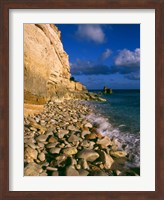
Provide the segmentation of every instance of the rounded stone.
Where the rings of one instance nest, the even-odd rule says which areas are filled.
[[[47,138],[47,136],[45,135],[41,135],[37,137],[36,140],[38,142],[45,142]]]
[[[59,154],[61,150],[61,148],[55,147],[56,148],[51,148],[49,151],[50,153],[55,154]]]
[[[78,152],[76,148],[74,147],[70,147],[63,149],[63,153],[65,153],[67,155],[73,155],[77,153]]]
[[[88,161],[92,162],[96,160],[99,156],[99,154],[93,150],[85,149],[83,149],[83,150],[79,152],[77,156],[78,158],[82,158]]]
[[[44,161],[45,159],[45,154],[43,152],[38,155],[38,159],[41,161]]]

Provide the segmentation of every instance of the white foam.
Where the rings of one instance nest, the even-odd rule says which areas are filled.
[[[93,113],[89,115],[88,114],[87,118],[97,129],[99,133],[100,133],[104,136],[107,135],[117,143],[118,147],[119,150],[123,150],[127,152],[130,162],[127,162],[127,166],[132,167],[132,166],[139,167],[140,165],[140,135],[127,132],[125,133],[120,131],[119,128],[113,128],[108,119],[100,115],[101,114],[97,115]]]

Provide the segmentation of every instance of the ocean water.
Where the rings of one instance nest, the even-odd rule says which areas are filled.
[[[134,167],[140,167],[140,90],[113,90],[112,94],[101,95],[101,97],[106,99],[106,102],[89,102],[90,106],[96,111],[87,118],[97,125],[99,130],[103,135],[107,135],[118,143],[120,150],[125,150],[128,155],[128,160],[127,165]],[[100,94],[101,91],[89,91],[91,92],[95,92]]]

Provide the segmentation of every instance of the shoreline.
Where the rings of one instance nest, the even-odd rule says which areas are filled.
[[[24,160],[25,164],[24,173],[25,176],[136,176],[140,175],[139,171],[139,167],[136,169],[127,167],[128,155],[125,151],[119,149],[119,145],[117,141],[101,134],[99,130],[99,125],[88,119],[87,117],[93,114],[98,116],[92,108],[84,103],[84,101],[76,100],[65,100],[62,102],[54,102],[50,101],[44,105],[43,112],[24,117],[24,122],[25,130],[24,137],[25,149]]]

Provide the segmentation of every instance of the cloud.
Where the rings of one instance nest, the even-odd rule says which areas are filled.
[[[102,54],[101,57],[102,62],[103,61],[107,59],[111,56],[112,52],[108,47]]]
[[[140,73],[138,72],[134,73],[131,73],[125,76],[127,79],[132,80],[140,80]]]
[[[116,57],[114,62],[116,66],[131,67],[139,67],[140,63],[140,50],[141,49],[137,48],[133,51],[131,51],[127,49],[120,50],[118,55]]]
[[[140,78],[140,50],[138,49],[134,49],[136,50],[132,51],[125,49],[121,50],[116,57],[112,66],[110,66],[103,64],[103,62],[104,60],[101,59],[106,59],[111,55],[111,51],[110,49],[106,49],[103,53],[100,60],[101,61],[100,63],[91,61],[88,60],[88,61],[77,59],[76,62],[72,63],[71,64],[71,71],[72,75],[105,75],[120,74],[122,75],[126,78],[130,80],[139,80]]]
[[[102,75],[108,74],[110,73],[110,69],[107,65],[99,64],[94,63],[96,62],[88,61],[84,61],[77,59],[75,63],[72,63],[71,68],[71,74],[76,75],[93,75],[104,74]]]
[[[78,25],[78,29],[75,34],[78,38],[86,40],[95,42],[96,43],[104,43],[105,39],[105,32],[104,34],[103,30],[100,25],[92,24],[94,25],[86,24],[84,25]]]

